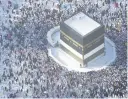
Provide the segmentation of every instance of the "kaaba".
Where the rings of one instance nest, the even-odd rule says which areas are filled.
[[[82,12],[79,13],[64,21],[60,23],[60,40],[59,45],[61,49],[69,55],[71,56],[80,63],[80,66],[87,66],[88,62],[94,59],[102,54],[104,55],[105,53],[104,35],[104,26],[101,24],[97,22],[87,15]]]

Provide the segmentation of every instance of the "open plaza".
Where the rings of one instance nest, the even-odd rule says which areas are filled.
[[[128,0],[0,0],[0,98],[127,98],[127,42],[127,14],[128,10],[127,8]],[[96,21],[98,23],[92,22],[85,25],[83,20],[82,26],[80,28],[77,20],[73,23],[66,20],[70,19],[71,17],[76,15],[81,12],[85,13],[89,17]],[[98,32],[91,32],[91,29],[95,29],[99,28],[95,31],[102,30],[101,34]],[[96,33],[98,35],[86,36],[92,33]],[[84,24],[88,29],[86,33],[84,29]],[[87,21],[83,16],[79,19],[83,19]],[[73,31],[68,32],[70,27]],[[61,21],[63,24],[59,25]],[[67,32],[65,28],[69,29]],[[100,40],[96,39],[100,37]],[[76,56],[78,57],[71,57]]]

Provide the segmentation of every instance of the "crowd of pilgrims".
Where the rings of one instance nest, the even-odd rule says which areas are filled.
[[[96,0],[101,2],[100,4],[92,2],[94,0],[58,0],[59,3],[53,2],[57,0],[44,0],[44,2],[39,2],[39,0],[24,0],[25,3],[20,7],[18,5],[14,5],[11,1],[8,0],[8,7],[2,9],[8,17],[0,24],[0,85],[0,97],[17,98],[15,97],[44,98],[92,98],[115,97],[127,97],[127,93],[126,89],[127,85],[126,51],[127,47],[127,37],[126,30],[127,32],[126,15],[126,9],[127,5],[125,4],[125,0],[122,0],[122,2],[118,2],[115,0]],[[63,67],[58,64],[48,56],[48,51],[47,49],[49,45],[46,36],[48,31],[55,26],[58,26],[60,22],[65,20],[72,16],[80,11],[84,12],[105,26],[105,35],[109,38],[115,43],[116,47],[116,51],[117,57],[115,61],[110,66],[105,69],[83,73],[81,72],[69,71]],[[62,9],[62,7],[65,3],[70,5],[70,9],[67,9],[66,6]],[[56,6],[57,9],[50,9],[53,7],[47,7],[50,1],[51,6]],[[3,6],[2,0],[0,0],[0,7],[4,7]]]

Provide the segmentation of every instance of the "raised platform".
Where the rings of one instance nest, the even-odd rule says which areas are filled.
[[[116,58],[116,52],[115,45],[111,40],[106,37],[105,38],[105,51],[106,49],[105,53],[106,52],[104,56],[103,54],[99,56],[93,60],[88,63],[87,67],[83,68],[81,68],[79,63],[73,58],[66,53],[57,46],[56,47],[54,46],[55,47],[52,46],[48,49],[49,53],[50,58],[51,57],[58,63],[62,66],[66,67],[67,69],[71,71],[71,70],[75,71],[84,72],[92,71],[95,70],[93,71],[99,70],[105,68],[113,62]],[[58,31],[56,30],[56,32],[53,32],[53,36],[52,34],[50,38],[53,38],[53,40],[55,39],[57,43],[58,40],[58,43],[60,39],[59,38],[59,30],[58,28],[54,28],[57,29],[58,29]]]

